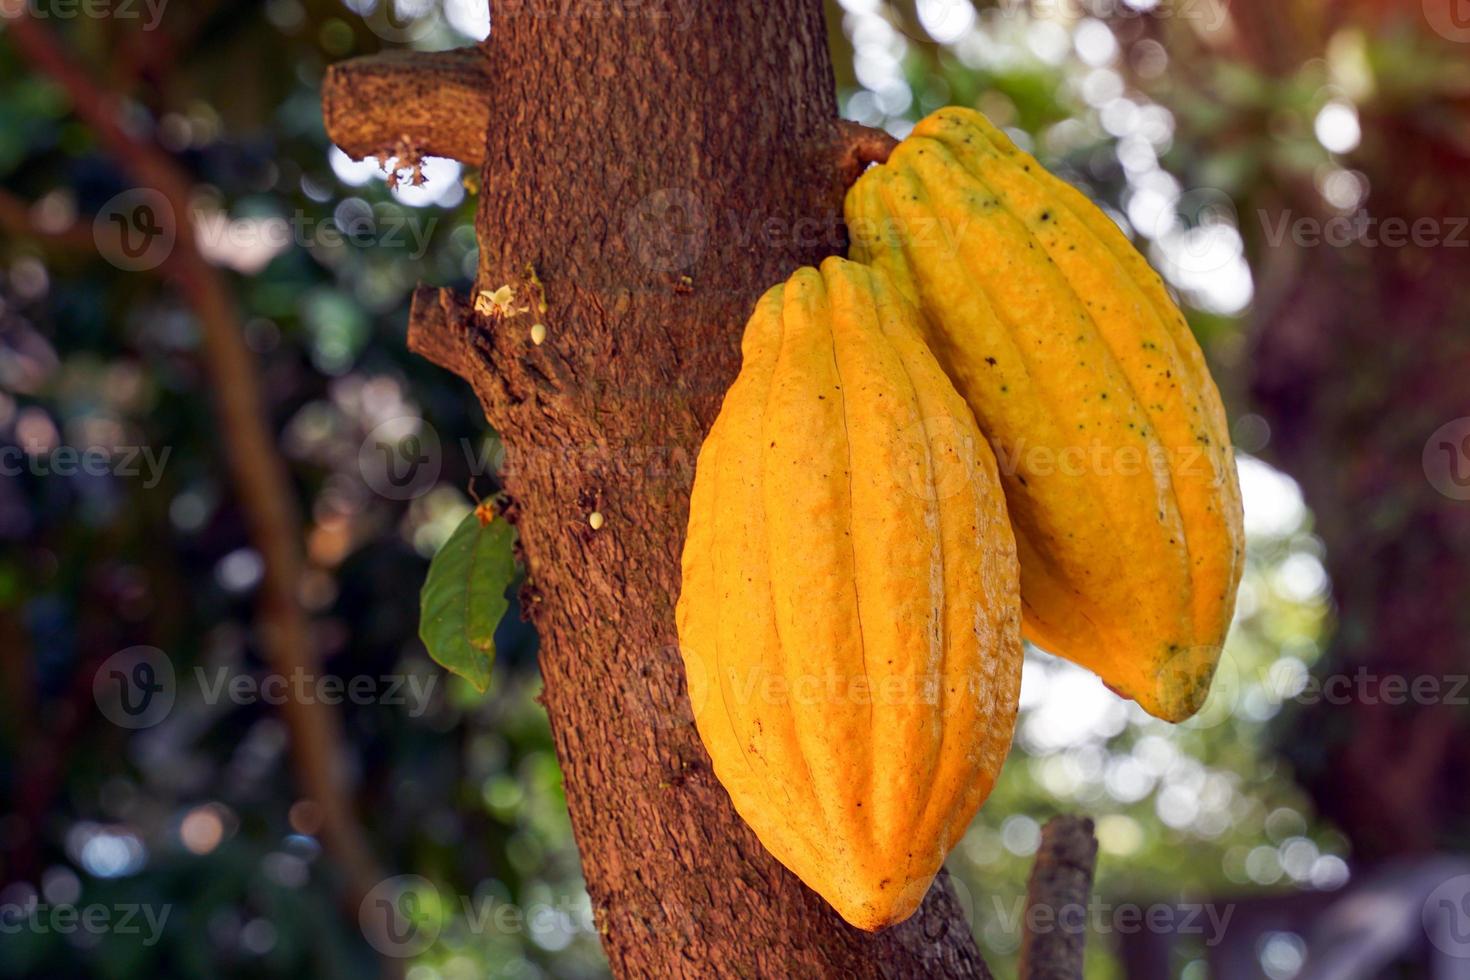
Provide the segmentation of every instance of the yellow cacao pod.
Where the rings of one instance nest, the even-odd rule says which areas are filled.
[[[1244,554],[1240,499],[1223,408],[1197,343],[1160,279],[1112,221],[1076,190],[1043,169],[977,112],[947,107],[920,122],[883,165],[868,169],[848,193],[845,213],[853,236],[852,257],[883,270],[924,311],[930,345],[995,448],[1020,554],[1024,633],[1037,646],[1094,670],[1111,687],[1160,718],[1178,721],[1193,715],[1205,699],[1230,622]]]
[[[988,793],[1008,751],[1018,701],[1021,652],[1018,567],[993,457],[969,410],[924,345],[914,310],[880,273],[836,257],[815,268],[803,268],[764,295],[744,331],[742,366],[698,457],[676,618],[697,728],[733,805],[769,851],[854,925],[872,931],[902,920],[916,910],[941,863]]]

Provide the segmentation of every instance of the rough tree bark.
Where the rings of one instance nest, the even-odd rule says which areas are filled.
[[[698,446],[737,367],[740,330],[758,294],[794,269],[844,249],[840,196],[851,168],[884,147],[837,125],[826,29],[818,0],[731,0],[618,5],[496,5],[492,38],[482,49],[486,85],[463,115],[489,119],[477,227],[481,250],[474,302],[424,289],[417,295],[410,345],[470,381],[507,448],[506,485],[530,577],[524,604],[542,637],[541,668],[574,828],[605,951],[616,973],[626,976],[988,976],[965,916],[943,878],[911,921],[876,936],[850,928],[768,855],[734,812],[712,772],[689,715],[673,621],[689,487]],[[362,155],[381,151],[411,162],[415,151],[443,147],[426,110],[444,95],[418,67],[400,60],[390,68],[407,82],[397,116],[360,86],[384,82],[383,62],[340,65],[328,81],[326,99],[332,138]],[[544,344],[529,340],[535,322],[548,327]],[[606,518],[599,531],[587,523],[594,510]],[[367,100],[374,111],[340,111]]]
[[[1023,980],[1069,980],[1083,975],[1088,907],[1098,847],[1091,820],[1068,816],[1053,817],[1045,826],[1028,884],[1027,911],[1020,953],[1018,975]]]

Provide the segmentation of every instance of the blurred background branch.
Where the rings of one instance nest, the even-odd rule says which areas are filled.
[[[204,359],[217,414],[223,453],[262,563],[258,627],[273,667],[283,676],[320,677],[323,671],[309,619],[301,604],[303,535],[295,504],[295,493],[267,422],[269,416],[252,352],[246,346],[236,298],[222,271],[205,259],[196,246],[192,181],[163,150],[125,130],[119,104],[68,55],[50,30],[28,12],[7,19],[7,31],[26,58],[64,90],[71,105],[139,186],[159,192],[167,202],[169,213],[162,218],[173,225],[173,249],[166,263],[171,280],[194,309],[202,330]],[[355,793],[347,771],[348,752],[333,707],[316,700],[286,698],[280,706],[289,731],[296,776],[304,794],[317,807],[323,840],[344,876],[344,907],[351,916],[382,877],[354,810]]]

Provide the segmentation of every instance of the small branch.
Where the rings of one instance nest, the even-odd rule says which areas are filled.
[[[845,120],[838,120],[835,124],[838,167],[843,179],[843,187],[850,187],[869,165],[886,163],[899,141],[885,131]]]
[[[1080,980],[1082,976],[1088,905],[1097,850],[1091,819],[1057,815],[1042,830],[1042,838],[1028,884],[1027,904],[1018,975],[1022,980]]]
[[[466,338],[460,325],[462,317],[468,308],[465,300],[451,289],[420,285],[414,290],[409,317],[407,346],[410,351],[423,357],[432,363],[465,379],[469,372],[466,367]]]
[[[0,228],[16,238],[32,238],[59,246],[69,251],[97,252],[97,244],[91,231],[80,219],[73,220],[66,227],[50,229],[41,227],[35,220],[34,205],[0,187]]]
[[[330,139],[357,160],[374,156],[397,156],[400,167],[411,167],[422,155],[447,157],[477,168],[483,163],[490,118],[488,61],[484,50],[474,47],[442,52],[394,51],[354,59],[328,67],[322,90],[324,121]]]
[[[515,358],[500,358],[492,353],[493,340],[480,317],[465,298],[452,289],[421,285],[415,288],[409,318],[407,344],[409,350],[469,383],[479,399],[489,421],[496,427],[505,423],[508,412],[526,399],[512,391],[513,375],[517,375]],[[555,356],[549,347],[539,349],[543,356]]]

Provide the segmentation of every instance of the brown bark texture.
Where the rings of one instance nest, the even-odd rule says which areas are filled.
[[[1043,829],[1041,841],[1028,883],[1025,919],[1018,974],[1021,980],[1074,980],[1083,976],[1088,906],[1098,847],[1091,819],[1059,815],[1049,820]]]
[[[706,4],[672,1],[623,5],[496,5],[487,57],[489,121],[477,225],[481,254],[473,301],[425,288],[417,294],[410,345],[469,380],[508,450],[504,481],[529,574],[523,602],[542,639],[540,665],[577,842],[607,957],[621,976],[988,976],[965,913],[942,878],[912,920],[876,936],[852,929],[769,856],[733,810],[693,729],[673,618],[690,486],[699,444],[738,368],[740,331],[758,295],[799,267],[845,249],[841,196],[853,160],[885,153],[882,139],[858,145],[835,121],[834,85],[821,4],[815,0],[743,0]],[[331,133],[338,144],[369,153],[398,126],[337,115]],[[531,342],[532,324],[546,326],[544,343]]]
[[[448,157],[476,167],[483,163],[491,83],[483,50],[471,48],[445,52],[390,51],[328,67],[322,90],[323,119],[329,132],[342,135],[341,148],[352,157],[397,157],[401,161],[427,155]]]

